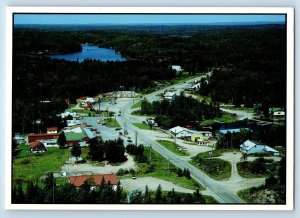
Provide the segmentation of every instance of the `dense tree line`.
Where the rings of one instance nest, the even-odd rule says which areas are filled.
[[[107,160],[112,163],[123,162],[127,160],[126,156],[124,155],[125,153],[125,148],[123,142],[123,140],[119,138],[116,140],[111,140],[103,141],[101,137],[97,137],[92,139],[91,139],[89,143],[89,156],[93,161],[97,161],[100,162],[106,160]]]
[[[176,126],[183,126],[190,125],[197,128],[202,120],[207,119],[211,119],[216,117],[220,117],[222,115],[221,111],[217,107],[213,105],[209,105],[204,102],[200,102],[192,97],[187,97],[183,95],[179,95],[172,101],[164,100],[160,102],[159,101],[155,101],[151,103],[146,100],[141,103],[141,114],[152,115],[156,115],[155,120],[158,124],[160,126],[164,128],[168,128]]]
[[[281,204],[285,204],[286,202],[286,160],[284,156],[277,165],[280,165],[277,167],[276,165],[275,169],[270,169],[270,175],[265,179],[265,183],[263,185],[256,187],[251,187],[248,192],[248,198],[250,198],[253,203],[257,197],[257,193],[263,190],[273,191],[274,193],[272,197],[273,202],[270,203]],[[255,161],[253,161],[254,165],[252,170],[256,173],[261,173],[266,172],[266,167],[262,165],[266,164],[266,160],[258,159]],[[244,165],[248,163],[241,162],[240,164]]]
[[[259,141],[271,147],[280,146],[286,147],[286,130],[284,126],[272,125],[271,125],[269,126],[260,127],[260,131],[252,131],[247,129],[243,129],[242,128],[240,132],[232,133],[228,132],[219,136],[217,141],[216,148],[219,149],[234,148],[239,149],[241,144],[247,140],[250,139],[250,140]]]
[[[38,127],[44,131],[47,126],[55,126],[62,127],[61,120],[55,115],[66,109],[67,105],[63,99],[70,98],[74,103],[77,98],[88,95],[93,96],[97,95],[101,93],[120,90],[120,88],[127,90],[134,90],[138,91],[150,87],[154,86],[153,80],[166,80],[174,78],[175,74],[168,66],[162,63],[156,65],[136,61],[126,62],[104,62],[88,60],[82,63],[59,60],[51,60],[47,58],[16,56],[14,57],[13,80],[13,96],[13,132],[37,132],[37,127],[32,124],[33,120],[42,119],[42,124]]]
[[[146,163],[148,160],[147,156],[145,156],[144,151],[144,146],[141,144],[137,146],[133,144],[128,144],[126,147],[126,152],[131,155],[135,155],[134,156],[135,161],[137,161],[141,163]]]
[[[91,190],[92,182],[88,180],[80,187],[76,187],[71,184],[57,184],[55,179],[52,173],[49,173],[45,179],[43,186],[38,185],[38,183],[30,181],[25,186],[21,183],[15,184],[12,189],[12,203],[33,204],[53,204],[51,203],[60,204],[111,204],[124,203],[126,199],[126,195],[122,191],[120,184],[118,184],[116,190],[109,182],[105,184],[104,180],[97,189]]]
[[[265,63],[270,65],[269,67],[263,66],[267,69],[252,69],[248,66],[247,69],[237,68],[223,68],[214,70],[212,76],[207,79],[202,79],[199,93],[206,96],[209,95],[214,102],[221,102],[233,104],[238,107],[243,104],[247,107],[252,107],[255,105],[261,105],[259,110],[263,111],[265,115],[269,115],[269,108],[274,106],[285,107],[286,97],[286,82],[285,65],[275,66],[271,63]]]
[[[217,69],[207,84],[202,84],[201,93],[205,95],[210,95],[214,101],[229,102],[238,105],[242,103],[251,106],[256,103],[262,103],[262,110],[266,112],[269,106],[285,106],[286,46],[286,30],[284,25],[221,26],[210,26],[185,25],[181,26],[161,26],[141,27],[116,26],[112,27],[67,27],[64,31],[62,27],[18,26],[14,29],[13,85],[13,112],[13,132],[33,132],[32,122],[37,119],[43,119],[40,126],[43,130],[47,124],[59,125],[59,121],[53,115],[67,106],[62,99],[67,98],[75,99],[81,96],[90,95],[96,95],[101,92],[117,90],[121,86],[127,89],[143,89],[154,86],[154,80],[170,80],[176,76],[170,68],[171,64],[178,64],[191,73],[199,72],[213,68]],[[111,47],[119,51],[128,61],[120,63],[114,62],[103,62],[88,60],[82,63],[59,60],[51,60],[42,56],[32,56],[27,54],[41,52],[56,53],[68,53],[80,50],[80,44],[87,42],[97,44],[102,47]],[[47,103],[46,112],[42,110],[41,100],[49,100],[55,104],[55,108]],[[164,117],[160,117],[162,124],[170,121]],[[219,70],[225,67],[226,70]]]
[[[57,184],[56,180],[51,172],[45,178],[42,187],[40,183],[29,181],[25,185],[20,182],[12,186],[12,203],[17,204],[95,204],[118,204],[122,203],[141,204],[193,204],[204,204],[207,202],[198,189],[192,194],[178,193],[174,190],[167,192],[163,192],[160,184],[156,191],[150,191],[147,185],[146,185],[144,193],[140,190],[127,193],[126,191],[121,188],[120,182],[115,189],[113,187],[109,182],[105,184],[104,179],[97,188],[91,189],[93,182],[87,179],[82,186],[76,187],[71,184]]]

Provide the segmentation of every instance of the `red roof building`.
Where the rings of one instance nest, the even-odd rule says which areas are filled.
[[[30,146],[30,152],[36,153],[39,152],[45,152],[47,150],[45,146],[42,142],[36,141],[35,141],[31,143]]]
[[[41,134],[29,134],[28,137],[28,143],[31,143],[38,140],[56,139],[59,137],[59,133],[55,133],[49,134],[43,133]]]
[[[114,174],[100,174],[98,175],[91,175],[73,176],[69,177],[69,182],[73,185],[77,187],[79,187],[83,185],[86,180],[91,179],[93,183],[94,186],[100,186],[102,182],[102,181],[104,177],[104,182],[106,185],[109,181],[111,185],[117,185],[118,183],[118,179],[116,175]]]

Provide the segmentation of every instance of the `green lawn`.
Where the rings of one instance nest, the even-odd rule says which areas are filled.
[[[53,172],[57,172],[61,171],[61,168],[66,160],[70,157],[72,157],[70,150],[71,149],[48,148],[48,151],[40,154],[34,154],[28,152],[29,145],[24,144],[19,146],[20,153],[13,159],[13,182],[17,181],[21,181],[25,182],[30,180],[34,181],[37,180],[48,173]],[[88,153],[88,148],[83,146],[81,157],[85,159]],[[62,177],[59,181],[64,179]]]
[[[219,204],[219,203],[216,199],[211,196],[203,195],[204,198],[206,202],[206,204]]]
[[[153,115],[141,114],[141,111],[140,110],[136,110],[136,111],[131,112],[131,115],[138,116],[150,117],[154,117],[157,115]]]
[[[70,153],[70,149],[49,148],[45,153],[37,154],[32,154],[27,152],[28,146],[24,145],[20,146],[21,151],[18,156],[14,158],[13,169],[13,181],[22,180],[20,181],[36,180],[47,173],[52,172],[60,171],[63,164],[71,155]]]
[[[121,127],[120,125],[115,119],[111,118],[106,118],[108,119],[104,119],[104,123],[109,126],[116,128]]]
[[[132,106],[131,109],[137,108],[140,107],[143,101],[144,100],[141,100],[139,101]]]
[[[238,119],[236,117],[228,114],[223,114],[222,117],[217,118],[213,119],[209,119],[201,121],[201,124],[204,125],[210,125],[216,122],[229,123],[234,122]]]
[[[227,161],[217,158],[210,158],[212,159],[204,158],[195,158],[194,156],[190,162],[190,163],[197,167],[203,171],[212,178],[216,180],[222,180],[230,178],[231,174],[231,165],[229,161]]]
[[[183,143],[185,144],[192,145],[199,145],[195,142],[184,141]]]
[[[188,152],[184,151],[183,151],[178,150],[177,146],[178,147],[174,142],[163,140],[158,140],[156,141],[165,147],[169,150],[176,154],[180,156],[188,156],[189,154]]]
[[[158,153],[152,149],[151,150],[151,160],[147,163],[142,163],[136,162],[139,168],[139,170],[136,176],[141,177],[153,177],[165,180],[173,183],[182,187],[195,190],[197,189],[201,190],[205,190],[205,188],[198,183],[193,179],[189,179],[185,177],[178,177],[176,173],[177,168],[171,163],[168,163],[168,161]],[[145,147],[144,155],[145,154],[149,159],[150,157],[150,149],[149,147]]]
[[[132,123],[133,125],[141,129],[147,130],[151,130],[150,126],[146,125],[148,124],[138,123]]]
[[[95,114],[97,112],[88,110],[80,109],[71,109],[75,112],[77,113],[90,114],[88,113],[92,114]]]

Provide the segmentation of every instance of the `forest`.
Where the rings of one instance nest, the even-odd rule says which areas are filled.
[[[31,132],[33,128],[33,121],[41,118],[43,129],[47,123],[57,123],[55,115],[66,107],[63,100],[68,97],[74,100],[80,96],[93,95],[114,90],[118,90],[121,85],[124,89],[140,91],[155,86],[155,81],[168,80],[175,78],[176,74],[170,69],[170,65],[179,65],[191,74],[214,70],[213,76],[208,80],[208,84],[202,86],[200,94],[210,96],[213,101],[228,103],[232,103],[236,105],[245,104],[249,106],[260,103],[265,112],[269,106],[285,107],[286,85],[286,30],[285,25],[217,26],[176,26],[102,27],[61,27],[57,29],[47,26],[15,26],[13,36],[13,132]],[[63,54],[82,50],[80,44],[87,42],[109,48],[113,48],[128,60],[124,62],[103,62],[92,60],[87,60],[82,63],[48,59],[44,54]],[[40,101],[49,101],[56,106],[44,107]],[[39,117],[42,111],[43,117]]]
[[[25,184],[19,183],[14,185],[12,191],[13,204],[53,204],[51,203],[60,204],[125,204],[123,203],[140,204],[142,203],[147,204],[205,204],[206,200],[202,195],[200,191],[196,190],[193,194],[187,193],[180,193],[173,191],[175,190],[163,192],[160,184],[155,191],[151,191],[146,185],[143,191],[139,190],[135,192],[129,193],[122,189],[121,184],[118,184],[116,190],[109,182],[105,185],[104,180],[98,188],[91,190],[92,183],[86,179],[85,183],[78,188],[71,184],[58,184],[53,176],[53,174],[49,173],[43,182],[43,187],[34,182],[30,181]]]
[[[222,116],[222,113],[217,106],[209,105],[204,102],[200,102],[192,97],[187,97],[182,94],[178,96],[172,101],[164,100],[160,102],[159,101],[155,101],[151,103],[145,100],[141,104],[141,108],[140,113],[146,115],[156,115],[155,120],[159,126],[168,129],[175,126],[183,126],[190,125],[196,129],[200,127],[200,122],[205,119],[210,119]]]

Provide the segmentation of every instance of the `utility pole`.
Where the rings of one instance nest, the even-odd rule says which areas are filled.
[[[177,135],[176,130],[175,128],[175,132],[174,143],[176,147],[176,137]]]
[[[151,161],[151,152],[152,146],[150,144],[150,151],[149,149],[150,153],[150,163]]]
[[[55,196],[54,198],[55,195],[54,194],[54,184],[55,178],[54,177],[54,173],[52,173],[52,200],[54,205]]]
[[[137,131],[135,131],[135,144],[137,147],[137,135],[138,135]]]

